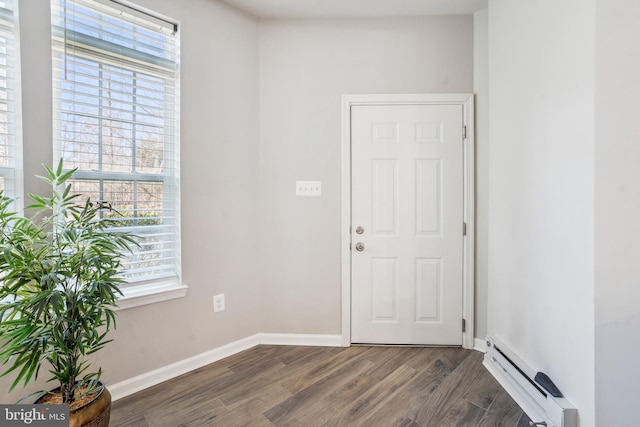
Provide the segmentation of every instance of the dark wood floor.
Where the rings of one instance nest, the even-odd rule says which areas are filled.
[[[529,419],[482,365],[482,354],[474,351],[450,348],[354,347],[344,348],[272,346],[258,346],[115,402],[112,409],[111,426],[171,427],[186,426],[277,426],[295,427],[332,426],[405,427],[492,426],[523,427],[529,425]]]

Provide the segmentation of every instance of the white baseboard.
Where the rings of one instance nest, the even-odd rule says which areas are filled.
[[[145,373],[117,383],[108,385],[108,387],[114,401],[191,371],[253,347],[260,344],[258,334],[251,336],[168,365]]]
[[[114,401],[176,377],[261,344],[270,345],[330,346],[342,346],[342,335],[301,334],[270,334],[259,333],[205,352],[117,383],[107,385]]]
[[[486,340],[481,339],[479,338],[475,338],[474,345],[474,350],[484,353],[486,353]]]
[[[309,346],[317,346],[338,347],[342,346],[342,336],[340,335],[303,334],[287,334],[267,333],[259,334],[260,344],[271,345],[286,345]]]

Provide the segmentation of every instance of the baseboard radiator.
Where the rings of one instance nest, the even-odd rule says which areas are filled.
[[[535,373],[530,367],[519,358],[498,339],[493,337],[488,337],[486,353],[483,364],[529,417],[532,421],[532,425],[552,427],[577,427],[577,409],[573,407],[569,401],[561,397],[554,397],[534,381]]]

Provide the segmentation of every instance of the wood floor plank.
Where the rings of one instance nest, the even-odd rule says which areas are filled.
[[[365,425],[365,422],[374,411],[382,407],[400,391],[402,387],[414,377],[415,373],[415,369],[402,365],[395,370],[359,397],[344,409],[334,421],[325,425],[330,426],[355,425]]]
[[[342,409],[362,395],[374,387],[380,381],[367,374],[357,375],[353,380],[343,385],[342,387],[328,395],[325,399],[327,402],[331,403],[333,409]]]
[[[478,375],[482,366],[482,357],[480,353],[468,355],[444,380],[434,392],[429,397],[424,404],[417,412],[413,419],[419,424],[425,426],[438,426],[454,404],[459,396],[464,395]]]
[[[236,363],[228,366],[229,369],[234,372],[249,377],[262,373],[270,369],[278,369],[285,366],[287,366],[276,357],[279,355],[277,351],[273,351],[266,355],[262,354],[257,354],[254,358],[250,358],[239,363]]]
[[[488,409],[502,388],[492,375],[486,370],[486,369],[480,370],[480,371],[478,376],[464,395],[463,398],[469,402],[483,409]]]
[[[380,381],[401,366],[405,364],[405,361],[416,351],[412,348],[402,347],[397,348],[389,347],[385,348],[383,347],[379,358],[373,358],[375,363],[369,374]],[[369,356],[371,355],[371,351],[366,353],[365,357],[369,360],[373,360]]]
[[[486,412],[485,409],[479,407],[463,399],[459,399],[442,418],[439,422],[438,427],[457,427],[476,426],[480,421]]]
[[[284,357],[289,364],[278,370],[273,370],[247,380],[244,384],[239,384],[228,392],[220,396],[224,404],[232,409],[240,405],[255,415],[261,413],[291,397],[292,393],[280,385],[299,376],[303,371],[307,371],[333,357],[332,353],[323,350],[319,351],[307,348],[306,352],[297,352],[297,357],[291,357],[291,353]],[[276,358],[283,362],[282,355]],[[257,389],[261,392],[256,396]]]
[[[287,396],[284,398],[289,398],[292,394],[278,383],[274,383],[265,378],[257,378],[259,379],[246,381],[222,395],[219,398],[228,409],[233,409],[248,401],[250,402],[256,400],[256,390],[260,390],[260,397],[263,398],[273,406],[280,402],[275,402],[278,397]]]
[[[324,398],[325,403],[308,408],[300,418],[285,423],[285,427],[314,425],[321,426],[327,423],[351,403],[379,382],[370,376],[365,374],[360,374],[355,377]]]
[[[352,347],[347,350],[339,353],[308,371],[303,373],[296,378],[285,382],[284,386],[293,393],[298,392],[315,383],[339,369],[343,367],[347,363],[357,357],[367,352],[369,349],[365,347]],[[369,365],[374,366],[371,362]]]
[[[222,396],[241,387],[256,378],[256,376],[265,375],[280,370],[284,365],[271,355],[265,356],[268,359],[258,363],[260,370],[254,369],[243,363],[242,365],[235,365],[235,371],[232,375],[228,375],[218,378],[210,378],[208,382],[197,386],[192,392],[205,391],[211,395]]]
[[[409,356],[405,362],[406,365],[412,367],[418,371],[422,371],[432,364],[442,353],[442,348],[434,347],[422,347],[411,352]],[[460,349],[454,349],[455,351]]]
[[[393,426],[405,424],[416,411],[414,408],[420,407],[425,401],[424,397],[414,394],[408,393],[405,389],[395,395],[386,402],[384,406],[375,409],[370,413],[365,422],[370,425]]]
[[[304,354],[300,353],[294,358],[284,358],[290,363],[286,366],[282,360],[282,353],[274,358],[275,362],[272,364],[261,363],[260,366],[264,369],[258,373],[253,374],[253,370],[249,370],[250,374],[242,381],[237,382],[231,388],[220,393],[220,400],[228,407],[234,407],[246,400],[255,398],[255,390],[261,390],[263,395],[269,395],[272,389],[276,393],[290,397],[291,392],[281,393],[285,389],[281,384],[285,379],[295,375],[299,372],[306,370],[315,363],[320,363],[332,355],[327,352],[306,350]],[[242,372],[245,375],[246,370]],[[273,402],[274,405],[279,402]]]
[[[408,384],[407,389],[410,393],[421,395],[426,398],[434,392],[446,378],[450,373],[454,371],[463,359],[456,353],[452,353],[444,350],[438,357]],[[465,359],[469,354],[463,353]]]
[[[421,348],[356,346],[347,348],[258,346],[112,403],[111,427],[199,427],[204,426],[241,427],[359,427],[487,427],[491,426],[524,427],[529,419],[481,364],[483,354],[457,348]]]
[[[252,399],[244,402],[239,406],[239,409],[244,410],[257,417],[261,417],[266,411],[283,402],[291,397],[291,393],[282,387],[279,391],[274,386],[271,392],[263,393],[259,393],[259,395]],[[230,412],[234,413],[235,409]]]
[[[478,425],[478,427],[516,427],[521,417],[523,412],[508,394],[502,389],[485,414]]]
[[[144,421],[144,413],[140,410],[140,406],[137,400],[134,402],[127,398],[112,402],[112,408],[110,418],[110,423],[116,425],[127,427],[136,424],[130,424],[135,420],[140,420]],[[140,426],[145,426],[141,422]]]
[[[210,400],[204,396],[198,395],[185,396],[183,400],[169,405],[145,412],[145,418],[149,427],[191,426],[202,426],[210,424],[217,418],[229,412],[218,399]]]
[[[144,416],[145,415],[135,415],[129,418],[123,416],[118,414],[117,411],[112,411],[110,422],[111,425],[116,425],[122,427],[148,427],[148,425]]]
[[[273,424],[278,425],[284,424],[291,420],[300,418],[307,412],[312,411],[313,406],[323,404],[325,396],[329,395],[332,391],[340,387],[362,373],[367,369],[371,367],[372,363],[365,359],[356,358],[356,359],[346,363],[329,375],[296,393],[290,398],[267,411],[264,414]],[[339,354],[342,356],[345,352]]]
[[[280,354],[291,350],[291,348],[286,346],[266,345],[259,345],[227,357],[216,363],[226,367],[235,366],[257,360],[266,359],[269,357],[274,357]]]
[[[113,412],[120,413],[129,413],[134,414],[138,411],[141,403],[149,410],[166,405],[169,402],[176,400],[181,400],[182,396],[195,390],[202,388],[209,388],[211,384],[228,381],[235,384],[235,379],[237,375],[225,367],[218,365],[209,365],[208,369],[199,369],[170,380],[137,393],[126,399],[122,399],[112,403]]]
[[[374,411],[369,418],[369,422],[387,426],[393,426],[414,418],[430,396],[434,393],[449,374],[455,370],[462,361],[471,354],[465,350],[457,349],[429,348],[421,348],[406,364],[423,369],[405,387],[403,391],[391,399],[384,407]]]
[[[255,418],[255,419],[244,426],[242,427],[273,427],[273,424],[265,417],[261,415]]]
[[[261,415],[257,416],[253,414],[248,410],[244,408],[240,408],[233,411],[209,421],[201,426],[214,427],[244,427],[256,423],[259,419],[262,425],[270,426],[274,426]],[[195,424],[193,427],[197,427]]]
[[[306,383],[314,380],[308,380],[307,377],[313,370],[319,378],[323,378],[319,371],[327,372],[323,367],[333,364],[329,361],[337,355],[329,351],[322,351],[318,352],[312,352],[296,360],[291,361],[281,369],[276,371],[266,373],[263,377],[275,382],[285,385],[290,385],[298,382],[302,382]]]
[[[312,356],[318,353],[329,353],[328,349],[324,347],[297,346],[296,346],[295,347],[291,347],[279,355],[278,354],[277,359],[286,365],[288,365],[292,363]]]
[[[415,421],[408,419],[402,419],[396,424],[389,424],[390,427],[423,427],[418,425]],[[385,424],[380,424],[383,425]]]

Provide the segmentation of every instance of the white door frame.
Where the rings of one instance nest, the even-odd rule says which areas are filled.
[[[462,344],[464,348],[474,349],[474,332],[475,278],[474,268],[475,254],[475,217],[474,213],[475,201],[475,176],[474,101],[473,94],[466,93],[462,94],[386,94],[342,95],[342,166],[341,171],[342,207],[341,239],[342,249],[342,346],[351,346],[351,237],[350,233],[351,221],[351,107],[359,105],[461,105],[463,109],[463,124],[466,128],[463,151],[464,175],[463,179],[464,209],[463,217],[466,224],[466,234],[463,240],[463,318],[465,322]]]

